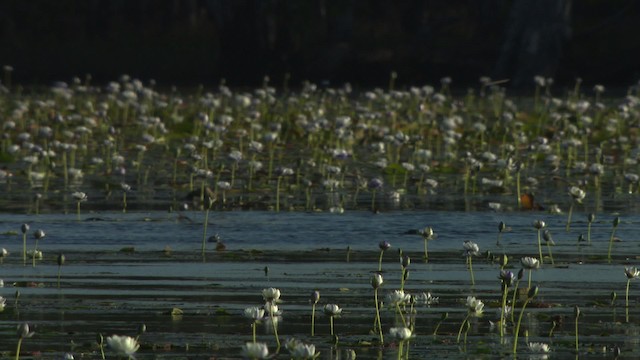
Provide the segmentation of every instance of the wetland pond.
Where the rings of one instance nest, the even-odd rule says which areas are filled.
[[[77,358],[101,358],[96,336],[116,334],[135,336],[143,323],[146,327],[136,358],[242,359],[241,347],[252,340],[251,321],[243,316],[244,308],[263,305],[262,289],[274,287],[282,291],[278,333],[283,344],[278,358],[290,358],[283,342],[292,337],[315,345],[321,359],[346,359],[352,349],[359,359],[397,359],[399,343],[387,336],[382,347],[374,330],[375,304],[371,278],[378,268],[379,241],[388,241],[392,247],[383,253],[380,319],[384,332],[402,323],[386,302],[387,294],[401,287],[402,270],[398,249],[411,258],[404,290],[417,300],[404,308],[415,335],[404,348],[410,358],[512,358],[514,325],[508,319],[502,339],[495,325],[500,321],[501,283],[498,277],[502,253],[509,257],[505,269],[518,273],[521,257],[538,255],[536,220],[544,220],[553,237],[553,266],[543,241],[544,265],[532,272],[532,284],[540,290],[527,306],[520,331],[518,358],[613,358],[618,348],[622,359],[639,357],[640,286],[631,280],[628,314],[625,305],[626,267],[637,265],[638,244],[636,237],[640,225],[633,215],[601,214],[591,224],[591,244],[577,241],[579,234],[587,234],[587,214],[576,212],[569,232],[565,231],[566,216],[538,212],[468,212],[418,211],[321,213],[246,211],[211,212],[207,235],[218,234],[226,249],[216,250],[217,243],[208,241],[205,257],[201,252],[204,212],[180,212],[100,212],[66,215],[1,215],[0,220],[0,245],[9,251],[1,266],[4,285],[0,292],[8,301],[1,317],[0,351],[3,357],[14,357],[16,341],[15,327],[27,321],[36,333],[22,343],[22,358],[62,358],[67,352]],[[44,258],[23,266],[21,223],[31,224],[26,243],[31,250],[35,228],[47,231],[37,246]],[[466,297],[474,296],[485,304],[483,317],[471,317],[463,339],[457,342],[458,332],[467,314]],[[266,343],[273,355],[277,345],[269,319],[257,325],[257,341]],[[472,258],[475,285],[471,284],[470,272],[463,254],[463,241],[474,241],[481,251]],[[337,346],[330,334],[329,319],[321,310],[328,303],[339,305],[344,311],[334,321]],[[528,271],[524,273],[516,301],[515,324],[526,296]],[[428,244],[428,262],[424,262],[424,241],[418,230],[430,225],[437,235]],[[311,337],[311,295],[316,289],[321,294],[315,317],[315,337]],[[532,353],[526,342],[543,342],[550,345],[550,353]],[[616,230],[610,262],[606,256],[615,216],[622,220]],[[575,353],[575,306],[580,308],[578,354]],[[57,283],[57,256],[65,254],[59,289]],[[497,246],[499,222],[507,224]],[[427,304],[423,292],[439,299]],[[449,315],[432,334],[445,313]],[[116,356],[105,348],[107,359]],[[612,302],[612,291],[618,298]]]

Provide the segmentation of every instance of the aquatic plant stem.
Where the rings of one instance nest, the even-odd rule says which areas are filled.
[[[311,327],[311,335],[312,337],[315,336],[315,313],[316,303],[313,303],[312,306],[312,310]]]
[[[334,323],[333,316],[330,316],[330,333],[333,339],[334,335]]]
[[[500,327],[500,337],[503,338],[504,334],[505,321],[504,317],[506,305],[506,301],[508,293],[508,287],[503,285],[503,292],[501,308],[501,315],[499,327]]]
[[[566,228],[566,232],[568,232],[570,231],[570,227],[572,216],[573,209],[574,205],[573,201],[570,206],[570,207],[567,219]]]
[[[277,330],[277,326],[276,322],[272,313],[270,313],[270,316],[273,329],[277,344],[277,350],[278,352],[281,346]]]
[[[471,285],[474,286],[475,286],[475,282],[473,269],[472,262],[472,258],[470,255],[468,258],[469,269],[471,277]]]
[[[547,247],[549,256],[551,260],[551,264],[554,265],[554,261],[551,249],[551,244],[550,246],[551,241],[547,241],[549,242],[546,242]]]
[[[609,241],[608,253],[607,260],[608,258],[608,263],[611,263],[612,260],[611,255],[613,243],[614,238],[616,230],[616,226],[614,226],[611,233]]]
[[[381,322],[380,317],[379,305],[378,296],[378,290],[374,288],[374,297],[376,308],[376,324],[379,331],[380,342],[380,346],[384,344],[384,340]],[[375,327],[374,325],[374,331],[375,329],[376,325]]]
[[[21,346],[23,338],[24,337],[20,336],[17,344],[15,360],[19,360],[20,358],[20,354]]]
[[[257,322],[253,321],[251,326],[252,328],[252,337],[253,343],[256,343],[256,323]]]
[[[398,355],[397,359],[400,360],[402,359],[403,351],[403,347],[404,341],[400,341],[398,345]]]
[[[541,239],[541,229],[538,229],[537,232],[537,236],[539,253],[540,265],[543,265],[544,263],[542,254]]]
[[[278,176],[277,180],[276,191],[276,212],[279,212],[280,210],[280,185],[282,177],[283,176]]]
[[[522,307],[518,320],[514,333],[513,349],[512,350],[513,354],[517,353],[518,340],[519,332],[523,315],[528,304],[533,298],[533,297],[537,291],[535,291],[534,295],[530,296],[528,295]],[[531,290],[528,292],[531,293]]]
[[[424,261],[427,262],[428,262],[428,240],[425,236],[424,238]]]
[[[461,325],[459,329],[459,331],[457,337],[457,343],[459,343],[462,332],[464,326],[468,320],[471,314],[472,313],[468,312]]]
[[[36,237],[36,241],[32,256],[32,267],[35,268],[36,264],[36,256],[38,243],[38,239]]]
[[[26,266],[26,233],[27,232],[23,233],[23,265]]]
[[[378,271],[381,272],[382,270],[382,260],[384,252],[384,250],[381,250],[379,257],[379,261],[377,262],[379,262]]]
[[[631,277],[627,281],[626,287],[625,300],[626,317],[626,321],[628,324],[629,320],[629,293]]]

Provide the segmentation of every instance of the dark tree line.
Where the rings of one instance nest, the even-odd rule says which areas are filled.
[[[535,74],[555,77],[557,81],[569,83],[578,75],[589,81],[627,85],[638,77],[639,44],[635,39],[636,20],[640,18],[640,2],[629,0],[611,2],[607,0],[458,0],[448,1],[410,0],[394,1],[374,0],[171,0],[8,0],[0,2],[0,63],[14,66],[16,81],[41,84],[90,73],[98,81],[110,80],[123,73],[144,79],[154,78],[165,84],[213,84],[225,77],[230,84],[253,85],[260,83],[264,75],[269,75],[276,86],[288,72],[294,83],[304,79],[337,83],[347,81],[368,86],[385,84],[391,71],[397,71],[399,84],[420,84],[437,81],[442,76],[451,75],[456,83],[475,83],[481,75],[510,79],[513,86],[528,86]]]

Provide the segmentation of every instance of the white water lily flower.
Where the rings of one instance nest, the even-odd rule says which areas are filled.
[[[570,196],[577,202],[581,204],[586,195],[586,192],[578,187],[576,186],[572,186],[569,190],[569,191]]]
[[[244,316],[254,321],[259,321],[263,319],[265,314],[265,310],[263,308],[257,307],[249,307],[244,309]]]
[[[406,294],[404,291],[400,290],[394,290],[394,291],[388,294],[387,297],[387,301],[391,306],[402,305],[409,303],[411,297],[410,294]]]
[[[306,344],[296,339],[292,339],[287,342],[286,347],[291,355],[292,359],[297,360],[311,360],[316,358],[321,354],[315,350],[315,345],[311,344]]]
[[[529,257],[525,257],[521,258],[521,263],[524,268],[528,270],[537,269],[539,268],[540,264],[539,265],[539,260],[537,258]]]
[[[334,304],[328,304],[324,306],[324,313],[329,316],[331,317],[338,316],[342,313],[342,310],[338,305]]]
[[[73,199],[79,202],[83,202],[87,200],[88,198],[87,194],[79,191],[77,192],[72,193],[72,197],[75,198]]]
[[[268,302],[278,302],[280,298],[281,294],[280,290],[276,288],[267,288],[262,290],[263,299]]]
[[[391,337],[399,341],[405,341],[413,337],[414,335],[411,330],[411,329],[404,327],[395,327],[390,329],[389,333]]]
[[[254,360],[258,360],[267,359],[269,356],[269,351],[267,345],[264,343],[259,343],[247,342],[242,347],[242,356],[246,359]]]
[[[639,270],[635,267],[625,267],[625,269],[624,271],[627,278],[630,279],[638,278],[640,275],[640,270]]]
[[[468,296],[466,300],[466,305],[470,314],[474,316],[481,316],[483,313],[484,306],[483,302],[476,298],[472,296]]]
[[[545,343],[534,342],[530,342],[527,344],[530,351],[535,352],[542,353],[546,353],[550,351],[550,347],[549,345]]]
[[[138,344],[137,340],[131,337],[127,336],[112,335],[106,338],[108,346],[115,352],[119,355],[124,356],[131,356],[138,350],[140,345]]]

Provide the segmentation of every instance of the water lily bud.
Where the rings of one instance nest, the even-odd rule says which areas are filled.
[[[65,261],[65,259],[66,259],[64,254],[59,254],[58,258],[57,259],[57,264],[60,266],[64,265]]]
[[[501,267],[505,267],[508,263],[508,256],[506,254],[502,254],[502,255],[499,260],[500,262]]]
[[[310,299],[312,303],[313,304],[317,304],[320,298],[320,292],[316,290],[312,292]]]
[[[377,273],[373,275],[371,279],[371,284],[374,289],[377,289],[383,284],[384,280],[382,275],[378,273]]]
[[[96,336],[96,341],[98,345],[102,346],[104,343],[104,339],[102,334],[100,333],[99,332]]]
[[[447,319],[448,317],[448,312],[445,312],[441,314],[441,321],[443,321]]]
[[[616,227],[618,226],[620,222],[620,218],[617,216],[613,221],[613,226]]]
[[[611,302],[612,306],[614,304],[617,297],[617,293],[614,291],[612,291],[610,296],[611,298]]]
[[[522,280],[522,279],[524,275],[524,270],[525,269],[521,268],[518,273],[517,276],[518,281]]]
[[[38,229],[34,234],[34,238],[39,239],[41,239],[45,237],[46,236],[45,232],[41,229]]]
[[[498,230],[499,232],[503,232],[506,228],[506,224],[505,223],[501,221],[498,226]]]
[[[589,213],[587,219],[589,223],[593,222],[595,219],[595,214],[593,213]]]
[[[578,306],[574,306],[574,315],[576,319],[581,315],[581,312],[579,307]]]
[[[582,242],[586,241],[586,240],[583,234],[580,234],[578,237],[578,242]]]
[[[17,336],[20,338],[28,338],[32,336],[33,336],[34,332],[30,332],[30,329],[28,324],[27,323],[23,323],[17,326]]]
[[[31,227],[27,224],[25,223],[21,225],[21,230],[24,235],[30,228]]]
[[[381,241],[378,245],[381,251],[385,251],[389,249],[391,246],[391,244],[386,241]]]
[[[535,286],[531,288],[528,293],[528,298],[534,298],[537,294],[539,289],[538,286]]]
[[[139,336],[145,333],[146,331],[146,325],[144,324],[140,324],[138,328],[138,333],[137,331],[138,336]]]
[[[403,278],[404,281],[407,281],[408,280],[410,271],[408,270],[407,269],[404,273]]]
[[[410,265],[411,261],[409,256],[408,255],[404,255],[403,257],[402,255],[401,263],[403,268],[407,268]]]
[[[537,220],[533,222],[533,227],[539,230],[545,227],[546,227],[546,223],[542,220]]]

